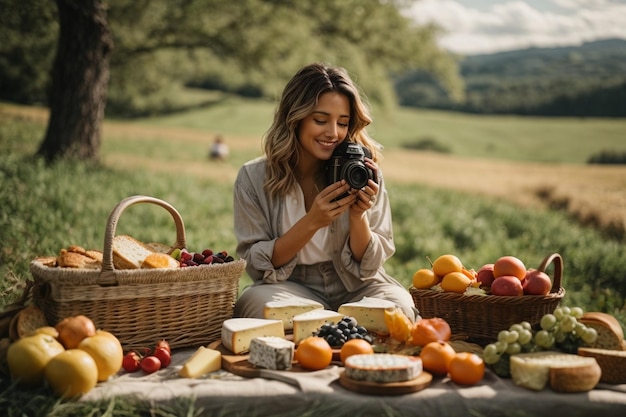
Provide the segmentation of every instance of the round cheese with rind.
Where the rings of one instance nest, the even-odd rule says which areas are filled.
[[[422,373],[423,369],[421,358],[417,357],[393,354],[384,354],[357,354],[348,357],[344,363],[345,369],[345,376],[351,379],[361,381],[385,383],[409,381],[418,377]]]
[[[530,353],[517,354],[510,357],[510,366],[511,378],[516,385],[536,391],[541,391],[549,384],[556,391],[579,390],[583,387],[592,386],[588,390],[592,389],[597,383],[600,377],[591,368],[595,367],[600,370],[594,358],[588,358],[577,355],[553,351],[543,351]],[[581,373],[580,380],[568,385],[567,378],[577,372]],[[551,368],[557,369],[554,373],[555,388],[551,384]]]

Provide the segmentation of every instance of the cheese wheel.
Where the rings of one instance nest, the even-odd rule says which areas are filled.
[[[567,393],[584,392],[590,391],[597,385],[600,380],[602,372],[600,367],[594,358],[584,358],[593,360],[586,363],[581,363],[561,364],[550,367],[549,376],[549,380],[550,386],[554,391]]]
[[[594,358],[583,357],[578,355],[552,351],[543,351],[530,353],[517,354],[510,357],[510,366],[511,378],[516,385],[532,390],[541,391],[554,379],[555,386],[550,385],[555,391],[564,392],[578,392],[592,389],[597,383],[600,377],[598,373],[599,368]],[[575,373],[581,373],[580,377],[569,383],[567,378],[572,378]],[[551,374],[552,367],[556,370]]]
[[[354,380],[370,382],[385,383],[409,381],[418,377],[423,371],[422,362],[420,358],[411,356],[392,354],[357,354],[348,357],[345,361],[345,376]]]

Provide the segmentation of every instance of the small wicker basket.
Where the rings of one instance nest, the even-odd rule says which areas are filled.
[[[482,345],[496,341],[499,331],[508,329],[510,325],[524,321],[528,321],[532,325],[537,325],[544,314],[552,313],[560,303],[565,294],[565,290],[561,285],[563,269],[563,261],[560,254],[555,253],[546,257],[538,269],[545,272],[550,263],[554,263],[554,276],[552,280],[553,284],[550,293],[544,296],[526,295],[522,296],[468,295],[450,292],[439,292],[428,289],[417,289],[412,286],[409,290],[420,313],[423,318],[439,317],[448,321],[454,337],[465,338]]]
[[[36,260],[31,261],[30,269],[34,279],[33,297],[35,304],[42,309],[49,323],[53,325],[65,317],[82,314],[92,319],[97,328],[109,331],[117,336],[125,350],[154,346],[155,342],[161,339],[167,340],[173,349],[206,345],[220,338],[222,322],[232,317],[234,302],[237,296],[239,282],[246,265],[245,260],[175,269],[115,269],[113,263],[113,252],[112,245],[119,217],[126,208],[137,203],[151,203],[165,208],[173,217],[176,227],[176,241],[171,249],[187,247],[183,220],[176,209],[164,201],[152,197],[139,195],[125,198],[112,210],[107,221],[104,239],[102,270],[49,267]]]

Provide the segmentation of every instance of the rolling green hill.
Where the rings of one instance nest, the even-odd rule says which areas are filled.
[[[452,103],[431,77],[415,71],[396,80],[396,89],[403,104],[419,107],[449,109],[477,113],[503,113],[545,115],[626,117],[626,40],[610,39],[586,43],[576,47],[534,48],[483,55],[467,56],[461,63],[461,73],[466,83],[466,103]]]

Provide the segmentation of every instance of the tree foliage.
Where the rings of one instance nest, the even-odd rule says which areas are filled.
[[[433,27],[416,27],[401,13],[408,1],[357,0],[302,2],[279,0],[130,0],[56,0],[59,12],[55,15],[48,0],[3,0],[9,25],[5,32],[10,39],[8,51],[19,55],[20,51],[30,51],[17,64],[26,68],[37,57],[31,76],[13,75],[20,86],[36,79],[31,92],[24,87],[20,89],[0,88],[0,93],[6,98],[28,102],[50,88],[51,122],[39,152],[50,160],[59,156],[98,159],[99,127],[106,101],[110,101],[109,112],[120,115],[134,115],[163,111],[173,106],[170,92],[186,84],[222,79],[230,83],[221,86],[268,96],[277,95],[285,82],[300,66],[315,61],[325,61],[346,67],[372,99],[388,107],[396,102],[389,75],[415,69],[429,72],[443,85],[455,101],[462,97],[463,88],[454,58],[437,47],[435,41],[437,33]],[[60,25],[52,78],[47,78],[52,60],[50,53],[38,57],[30,52],[36,48],[50,47],[51,35],[44,36],[41,43],[37,43],[38,27],[54,28],[58,16]],[[0,62],[0,70],[11,74],[11,62]],[[111,85],[109,90],[109,64]]]
[[[372,101],[391,106],[397,103],[389,75],[415,69],[430,72],[455,100],[462,98],[463,85],[455,58],[438,48],[435,42],[439,32],[433,27],[417,27],[400,13],[409,1],[358,0],[302,2],[267,0],[110,0],[108,4],[108,20],[114,40],[114,49],[111,58],[111,77],[107,114],[132,115],[163,111],[171,108],[172,92],[181,85],[208,85],[232,92],[276,96],[286,81],[300,66],[313,61],[326,61],[344,66],[355,76]],[[14,14],[19,13],[21,20],[8,26],[14,39],[13,48],[30,52],[31,47],[18,39],[24,36],[43,40],[38,47],[47,51],[47,55],[32,54],[40,59],[37,65],[13,60],[16,73],[28,66],[44,83],[33,83],[33,78],[24,74],[12,84],[36,88],[39,99],[45,98],[58,28],[56,13],[53,3],[45,0],[2,0]],[[18,95],[0,89],[0,96],[29,104],[35,95],[31,93]],[[44,30],[46,37],[38,36]]]

